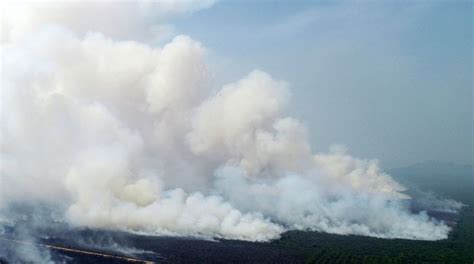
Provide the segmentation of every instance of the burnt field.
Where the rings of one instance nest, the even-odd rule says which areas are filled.
[[[172,237],[162,237],[139,235],[121,232],[114,232],[102,230],[79,229],[59,231],[37,240],[35,245],[37,248],[41,247],[49,250],[52,259],[57,262],[64,261],[68,263],[130,263],[134,262],[138,263],[147,261],[158,263],[301,263],[301,258],[287,250],[277,247],[271,243],[256,243],[233,240],[206,240],[190,238]],[[8,247],[18,247],[18,241],[0,240],[0,245]],[[77,251],[70,251],[66,249],[74,249]],[[30,245],[20,245],[26,247]],[[100,253],[101,255],[92,253]]]

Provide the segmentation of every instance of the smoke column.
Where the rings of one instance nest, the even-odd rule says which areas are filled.
[[[9,208],[10,204],[41,203],[63,208],[63,220],[73,225],[115,229],[161,235],[185,235],[263,241],[275,239],[288,229],[313,230],[341,234],[354,234],[377,237],[434,240],[446,238],[450,228],[444,223],[429,217],[425,212],[413,213],[409,210],[410,197],[404,194],[405,188],[379,169],[377,161],[354,158],[341,146],[335,146],[327,153],[311,150],[308,139],[309,133],[301,122],[287,115],[291,97],[290,85],[261,70],[254,70],[239,80],[216,88],[206,60],[206,48],[199,42],[185,35],[178,35],[164,45],[157,45],[174,27],[165,23],[170,17],[197,11],[212,6],[212,1],[138,3],[48,3],[12,4],[2,19],[2,64],[0,158],[0,209]],[[8,221],[8,210],[0,210],[0,225]]]

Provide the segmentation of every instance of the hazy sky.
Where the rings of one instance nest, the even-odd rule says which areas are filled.
[[[429,160],[437,160],[464,163],[472,162],[472,5],[470,1],[375,1],[362,3],[358,1],[286,1],[270,2],[224,1],[216,3],[213,7],[173,21],[176,32],[184,33],[200,41],[208,48],[216,73],[216,82],[225,83],[236,79],[255,68],[265,70],[277,78],[289,82],[293,91],[291,113],[304,121],[310,129],[312,146],[315,151],[326,151],[330,144],[339,143],[346,145],[353,154],[362,157],[380,159],[384,169]]]

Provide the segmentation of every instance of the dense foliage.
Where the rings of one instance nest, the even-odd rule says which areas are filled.
[[[457,225],[447,240],[435,241],[418,241],[395,239],[390,240],[373,238],[358,236],[344,236],[321,233],[296,231],[286,233],[281,240],[275,241],[273,244],[278,247],[288,250],[301,257],[304,263],[457,263],[473,263],[474,259],[474,207],[471,206],[464,209]]]

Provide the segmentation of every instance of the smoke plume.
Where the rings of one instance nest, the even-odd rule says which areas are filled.
[[[199,42],[185,35],[178,35],[164,45],[152,45],[162,32],[157,30],[169,16],[187,13],[211,6],[213,1],[178,1],[174,4],[149,3],[147,7],[134,3],[63,3],[17,5],[9,7],[16,12],[1,19],[6,23],[2,40],[1,135],[0,208],[6,208],[13,203],[47,203],[63,209],[64,220],[73,225],[106,228],[154,234],[183,235],[265,241],[278,238],[281,233],[291,229],[312,230],[341,234],[356,234],[376,237],[433,240],[446,238],[450,227],[428,216],[426,212],[412,213],[409,207],[410,197],[404,193],[405,188],[381,171],[376,161],[353,158],[342,146],[335,146],[327,153],[312,150],[308,140],[309,133],[303,123],[287,114],[291,99],[290,85],[261,70],[254,70],[239,80],[216,88],[206,60],[206,48]],[[107,19],[100,18],[105,11]]]

